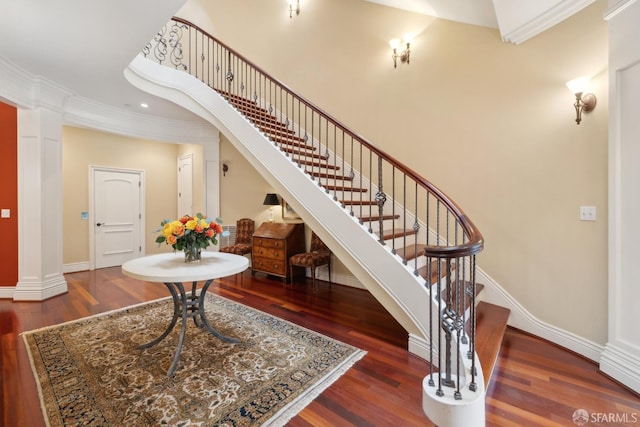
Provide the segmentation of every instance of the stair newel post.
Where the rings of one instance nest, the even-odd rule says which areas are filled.
[[[384,222],[383,208],[386,201],[386,195],[383,190],[383,176],[382,169],[383,161],[381,157],[378,157],[378,191],[376,194],[375,199],[378,207],[379,225],[379,242],[383,245],[385,245],[383,228],[384,228],[383,222]]]
[[[476,376],[476,360],[475,356],[476,344],[476,288],[476,256],[471,254],[470,259],[470,297],[471,301],[470,306],[470,329],[469,333],[470,337],[468,356],[471,360],[471,381],[469,387],[471,391],[477,391]]]
[[[462,369],[461,353],[460,350],[464,333],[464,304],[460,301],[464,299],[463,281],[460,280],[460,271],[456,269],[454,280],[453,280],[455,288],[455,310],[452,311],[455,313],[454,324],[453,323],[456,333],[457,346],[456,357],[456,390],[454,393],[454,398],[459,401],[462,397],[460,390],[461,378],[463,377],[461,373]],[[459,260],[457,257],[453,265],[459,266]],[[451,266],[451,259],[448,259],[449,266]]]
[[[418,205],[419,207],[418,198],[418,186],[416,182],[414,185],[414,204],[415,208],[414,215],[414,220],[413,229],[416,236],[419,236],[420,225],[418,219]],[[414,268],[414,275],[417,276],[419,275],[418,264],[418,257],[416,257]],[[417,237],[416,238],[415,242],[418,243]]]
[[[433,304],[430,303],[429,306],[429,384],[432,388],[435,384],[433,378],[434,367],[433,359],[434,349],[433,326]],[[427,257],[427,261],[426,284],[429,292],[430,300],[433,301],[433,283],[431,283],[431,278],[433,277],[432,270],[432,264],[433,258],[425,254]]]
[[[406,217],[407,195],[407,175],[403,173],[402,178],[402,229],[406,231]],[[418,259],[417,249],[417,245],[414,245],[413,254],[413,259],[416,260]],[[396,203],[392,203],[392,215],[395,219],[396,214],[395,207]],[[402,238],[403,240],[402,247],[407,247],[406,236],[406,232]],[[403,264],[406,265],[408,264],[407,259],[407,253],[405,253],[403,260]],[[394,190],[394,201],[395,199],[395,188]],[[395,223],[393,227],[395,229]]]
[[[438,317],[438,376],[438,388],[435,394],[440,397],[444,396],[444,393],[442,389],[442,382],[443,384],[442,375],[442,353],[443,349],[442,344],[442,333],[445,328],[443,320],[442,299],[442,283],[441,276],[442,278],[441,263],[438,258],[438,264],[437,269],[438,273],[437,286],[437,295]]]
[[[445,378],[443,382],[445,386],[453,387],[454,383],[452,379],[452,333],[455,328],[455,314],[452,309],[452,295],[451,262],[450,258],[447,257],[445,267],[445,307],[441,314],[442,329],[443,329],[445,336]],[[439,300],[442,300],[442,294],[439,295]]]
[[[338,153],[337,148],[338,138],[337,129],[337,125],[336,127],[334,123],[333,128],[334,132],[333,133],[333,162],[334,168],[337,168],[338,164],[337,153]],[[333,199],[334,201],[338,201],[339,199],[337,194],[337,190],[333,189]],[[345,207],[344,198],[341,204],[343,208]]]
[[[467,324],[468,320],[466,311],[467,303],[471,301],[468,284],[466,280],[467,275],[466,274],[466,258],[459,258],[457,261],[458,269],[460,269],[459,273],[461,278],[460,289],[462,293],[462,298],[461,302],[462,310],[462,324],[465,325]],[[462,330],[462,343],[466,345],[469,343],[469,339],[468,334],[465,327]]]
[[[363,144],[359,144],[359,171],[363,171],[363,162],[364,162],[363,158],[364,154],[363,152],[364,148]],[[361,191],[357,197],[352,193],[351,198],[359,197],[359,204],[360,216],[362,216],[363,204],[362,205],[363,198],[363,194]],[[352,165],[349,175],[353,184],[355,176],[355,173],[354,169]],[[362,186],[362,175],[359,175],[359,185]],[[373,155],[370,150],[366,150],[369,152],[369,156]]]
[[[368,191],[372,194],[373,182],[373,153],[369,152],[371,153],[369,157],[369,169],[371,176],[372,177],[368,180],[369,182],[369,187]],[[359,223],[362,225],[364,222],[362,218],[363,217],[362,212],[362,206],[360,206],[360,210]],[[370,233],[374,232],[373,231],[371,222],[369,222],[368,231]],[[372,213],[372,208],[370,208],[369,212]]]

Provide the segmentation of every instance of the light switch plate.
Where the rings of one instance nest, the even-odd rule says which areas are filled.
[[[1,209],[0,217],[3,218],[10,218],[10,209]]]

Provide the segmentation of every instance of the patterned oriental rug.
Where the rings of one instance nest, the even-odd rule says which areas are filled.
[[[155,346],[145,350],[135,349],[138,345],[148,342],[163,332],[171,318],[174,306],[168,298],[29,332],[23,334],[40,394],[44,416],[49,426],[139,426],[176,425],[220,426],[283,425],[317,396],[364,355],[364,351],[259,311],[211,294],[207,294],[205,308],[212,326],[225,335],[241,339],[241,344],[224,343],[196,326],[190,319],[178,368],[172,378],[167,377],[167,371],[177,346],[180,319],[170,335]]]

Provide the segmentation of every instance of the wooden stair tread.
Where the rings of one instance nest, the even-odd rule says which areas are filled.
[[[277,143],[281,145],[286,145],[292,147],[302,148],[303,149],[312,151],[317,150],[317,148],[304,142],[305,141],[296,140],[297,137],[293,138],[279,136],[269,135],[265,131],[265,135],[272,141]]]
[[[358,218],[363,222],[372,222],[379,221],[380,218],[378,214],[373,216],[363,216]],[[400,215],[383,215],[382,219],[385,220],[397,219],[400,218]],[[366,189],[362,191],[367,191]]]
[[[306,159],[305,156],[294,156],[293,158],[296,163],[302,164],[317,169],[322,169],[334,171],[338,171],[340,168],[340,166],[327,163],[328,162],[321,162],[310,159]]]
[[[476,350],[484,376],[485,389],[488,387],[492,372],[499,354],[510,313],[509,309],[482,301],[477,304],[476,313],[477,324],[476,325]]]
[[[352,181],[353,179],[351,176],[339,175],[334,172],[330,171],[320,171],[312,169],[305,169],[306,173],[312,176],[316,177],[325,178],[344,181]]]
[[[281,127],[277,128],[266,126],[260,127],[260,129],[264,133],[270,138],[278,138],[284,140],[289,140],[298,142],[306,144],[311,146],[304,137],[301,137],[295,134],[295,132],[286,128]]]
[[[261,115],[251,115],[245,113],[244,116],[251,122],[259,128],[264,132],[267,133],[270,129],[274,129],[286,131],[287,129],[287,125],[279,121],[275,118],[268,117]],[[296,138],[295,135],[291,137]]]
[[[285,145],[281,145],[279,150],[290,154],[296,158],[300,157],[317,159],[326,161],[330,157],[325,154],[321,154],[314,152],[307,151],[303,149],[299,149]],[[314,151],[317,147],[313,147]]]
[[[431,279],[429,283],[433,285],[439,280],[438,273],[437,262],[439,262],[435,260],[431,262]],[[427,274],[428,276],[427,267],[429,265],[424,265],[418,269],[418,274],[427,281]],[[446,261],[441,261],[440,268],[440,272],[442,273],[446,271]],[[454,263],[452,263],[452,271],[456,268]]]
[[[256,105],[257,105],[256,102],[250,99],[243,96],[238,95],[219,89],[213,89],[226,99],[235,101],[240,102],[252,103]]]
[[[272,135],[275,136],[293,139],[298,141],[305,142],[304,137],[297,136],[293,130],[286,128],[281,128],[265,127],[262,131],[270,136]]]
[[[360,192],[363,193],[368,191],[369,190],[363,188],[357,187],[345,186],[341,185],[323,184],[323,187],[329,190],[336,191]]]
[[[413,244],[396,250],[396,254],[404,260],[411,260],[419,256],[423,255],[425,249],[428,245],[420,244]]]
[[[400,228],[394,228],[392,229],[387,229],[383,230],[383,240],[388,240],[401,237],[408,236],[416,235],[416,231],[412,229]],[[379,233],[373,233],[377,235]]]
[[[370,206],[374,206],[378,203],[374,200],[362,200],[352,199],[350,200],[339,200],[342,205],[355,205]]]

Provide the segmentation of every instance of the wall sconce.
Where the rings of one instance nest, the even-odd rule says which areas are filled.
[[[291,19],[293,15],[294,10],[297,16],[298,15],[300,14],[300,0],[288,0],[288,5],[290,17]]]
[[[229,168],[228,164],[224,163],[223,164],[222,166],[223,176],[226,176],[226,174],[229,170]]]
[[[582,119],[582,112],[586,113],[594,110],[597,102],[596,96],[591,93],[584,93],[588,86],[590,79],[587,77],[581,77],[567,82],[566,84],[570,91],[575,94],[576,100],[574,104],[576,112],[576,123],[579,125]]]
[[[410,64],[410,45],[414,37],[410,34],[405,34],[403,40],[404,41],[406,48],[399,53],[398,50],[401,44],[401,40],[396,38],[389,41],[389,44],[393,51],[392,56],[394,68],[397,68],[397,61],[399,57],[402,64],[403,63]]]
[[[272,207],[280,205],[280,202],[278,197],[277,194],[273,193],[267,193],[263,203],[263,205],[270,206],[269,210],[268,219],[269,222],[273,222],[274,218],[273,210],[274,208]]]

